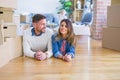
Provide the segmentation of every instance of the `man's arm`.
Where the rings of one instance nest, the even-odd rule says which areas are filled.
[[[49,57],[53,56],[52,48],[51,39],[51,37],[48,43],[48,49],[45,53],[47,54],[47,58],[51,58]]]
[[[30,45],[28,41],[28,37],[26,33],[24,31],[23,38],[23,49],[24,55],[30,57],[34,58],[34,54],[37,52],[32,51]]]

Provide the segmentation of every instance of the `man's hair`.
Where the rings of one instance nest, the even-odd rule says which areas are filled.
[[[46,18],[44,15],[40,14],[35,14],[32,18],[32,22],[35,23],[33,22],[37,22],[43,19],[47,19]]]

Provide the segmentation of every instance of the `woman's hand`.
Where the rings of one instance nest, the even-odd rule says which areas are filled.
[[[63,55],[63,60],[67,61],[68,62],[72,61],[71,60],[71,55],[67,55],[67,53],[64,57]]]

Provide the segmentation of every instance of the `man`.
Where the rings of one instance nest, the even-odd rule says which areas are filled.
[[[34,15],[32,19],[33,27],[29,28],[28,29],[24,31],[23,38],[23,47],[24,55],[29,57],[34,58],[38,60],[44,60],[51,57],[53,55],[52,50],[51,41],[51,37],[53,33],[50,29],[46,28],[46,17],[40,14],[35,14],[37,15]]]

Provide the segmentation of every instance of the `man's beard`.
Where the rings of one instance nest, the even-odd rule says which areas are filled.
[[[45,32],[46,31],[46,27],[43,27],[41,30],[41,32]]]

